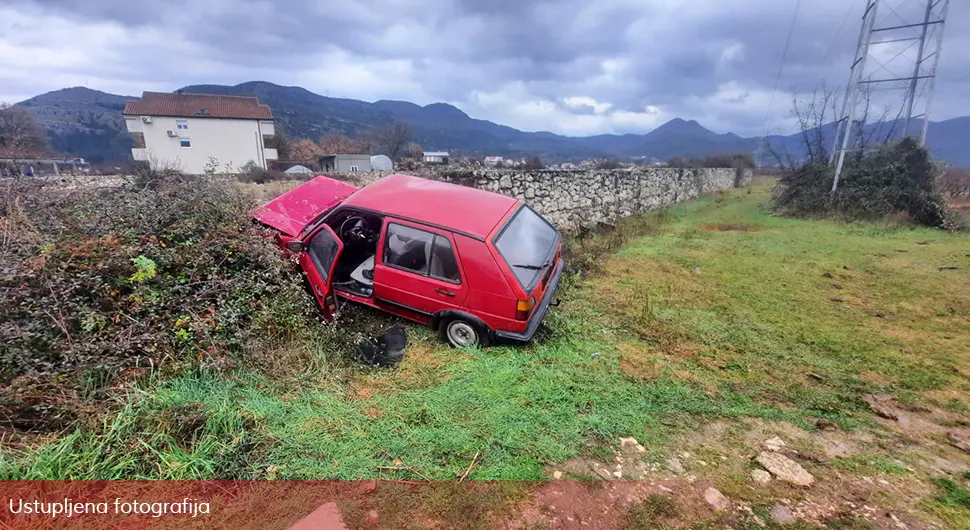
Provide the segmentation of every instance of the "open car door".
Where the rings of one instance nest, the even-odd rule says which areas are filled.
[[[337,310],[337,298],[332,287],[333,272],[337,261],[343,249],[344,245],[328,225],[323,224],[309,239],[299,257],[299,262],[305,273],[315,297],[327,321],[332,321]]]

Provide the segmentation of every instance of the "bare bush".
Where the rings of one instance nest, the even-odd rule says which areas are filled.
[[[941,189],[947,196],[951,197],[970,196],[970,169],[966,168],[946,168],[939,178],[938,183]]]
[[[43,130],[40,126],[35,117],[26,110],[20,107],[10,106],[5,103],[0,103],[0,157],[14,159],[40,157],[46,152],[46,138]],[[16,174],[20,170],[15,167],[11,172]]]
[[[301,163],[303,165],[310,167],[314,166],[318,163],[320,158],[324,153],[319,145],[311,140],[307,139],[301,139],[293,144],[290,149],[290,153],[291,159]]]
[[[754,169],[755,165],[754,159],[750,155],[744,154],[732,154],[730,155],[716,155],[700,158],[691,158],[685,159],[678,157],[673,157],[667,161],[667,166],[675,168],[724,168],[747,169]]]
[[[424,151],[422,146],[416,142],[412,142],[408,148],[409,155],[413,158],[418,159],[422,158]]]
[[[622,167],[618,159],[614,158],[608,158],[597,161],[596,165],[596,169],[604,170],[617,169]]]

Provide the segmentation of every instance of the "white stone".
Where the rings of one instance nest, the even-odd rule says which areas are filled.
[[[621,447],[624,451],[628,451],[632,450],[640,454],[646,453],[646,449],[633,437],[628,437],[624,438],[620,438]]]
[[[811,486],[814,482],[814,477],[810,474],[799,464],[785,456],[774,452],[762,452],[757,456],[756,461],[763,466],[770,472],[779,479],[798,486]]]
[[[752,479],[755,483],[763,485],[768,483],[773,479],[770,473],[763,470],[757,469],[751,471],[751,475]]]
[[[730,506],[730,501],[719,491],[712,487],[710,487],[705,490],[704,495],[705,501],[717,511],[722,511],[726,509]]]
[[[764,445],[768,450],[777,452],[786,447],[786,443],[778,437],[774,437],[769,439],[764,442]]]
[[[779,504],[775,504],[772,508],[770,514],[773,521],[781,525],[790,525],[795,523],[796,519],[792,511],[789,507]]]
[[[666,464],[667,469],[672,472],[679,475],[683,475],[686,471],[683,466],[680,460],[674,457],[667,459]]]

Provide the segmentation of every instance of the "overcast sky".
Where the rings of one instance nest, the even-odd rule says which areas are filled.
[[[674,117],[697,120],[714,131],[760,135],[767,115],[772,132],[786,129],[793,91],[809,92],[825,81],[830,87],[846,83],[865,0],[806,0],[802,2],[777,94],[771,99],[796,0],[326,0],[252,1],[230,0],[4,0],[0,8],[0,101],[16,102],[50,90],[79,85],[118,94],[139,96],[145,90],[171,91],[185,85],[204,83],[234,84],[255,79],[300,86],[323,95],[367,100],[396,99],[425,104],[444,100],[472,115],[525,130],[546,130],[569,135],[645,132]],[[952,0],[934,107],[934,120],[970,114],[970,1]],[[896,10],[905,17],[923,0],[885,0],[881,18],[893,23]],[[889,70],[903,70],[908,51]]]

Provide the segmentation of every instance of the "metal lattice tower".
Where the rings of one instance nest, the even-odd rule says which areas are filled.
[[[899,118],[903,125],[900,133],[904,136],[918,136],[921,145],[925,143],[935,83],[942,47],[942,41],[949,0],[866,0],[866,8],[863,14],[861,30],[842,105],[830,161],[836,165],[833,192],[837,189],[846,154],[864,147],[861,132],[865,126],[865,114],[859,115],[860,100],[864,98],[868,109],[869,97],[876,92],[901,94]],[[922,125],[917,134],[912,134],[911,126],[914,120],[922,120]]]

